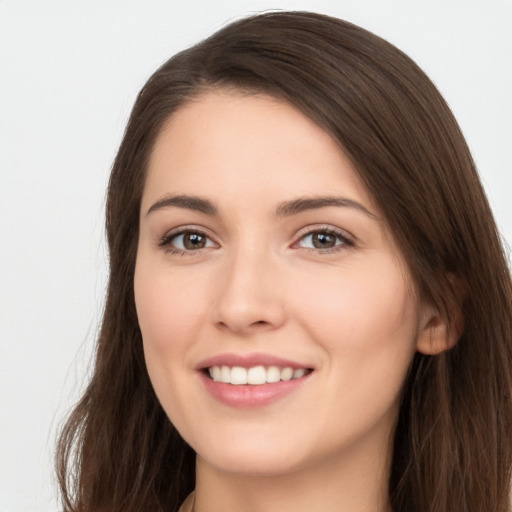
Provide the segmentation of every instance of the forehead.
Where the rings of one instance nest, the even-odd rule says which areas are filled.
[[[269,96],[231,92],[209,92],[189,102],[174,114],[163,127],[156,141],[149,163],[144,199],[167,193],[189,193],[192,189],[195,194],[239,199],[248,195],[263,195],[268,201],[282,199],[284,195],[301,195],[342,193],[364,202],[370,207],[372,202],[354,167],[337,142],[321,128],[297,109],[288,103]]]

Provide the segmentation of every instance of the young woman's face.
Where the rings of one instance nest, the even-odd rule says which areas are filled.
[[[397,416],[400,392],[410,363],[427,321],[418,301],[401,256],[379,213],[349,160],[332,138],[295,108],[270,97],[212,93],[192,101],[174,115],[161,132],[151,157],[141,208],[139,245],[135,275],[135,298],[149,374],[159,400],[173,424],[208,467],[231,472],[274,475],[312,467],[322,461],[340,463],[356,456],[370,462],[385,459]]]

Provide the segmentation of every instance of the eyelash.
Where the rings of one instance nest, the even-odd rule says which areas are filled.
[[[336,244],[334,247],[322,249],[307,247],[302,247],[302,249],[312,253],[328,254],[338,252],[354,246],[354,241],[344,232],[340,230],[337,230],[329,226],[321,226],[317,228],[309,229],[301,233],[297,242],[296,242],[291,246],[294,247],[307,237],[316,234],[325,234],[333,236],[341,242],[340,244]]]
[[[194,256],[201,251],[199,250],[183,250],[172,246],[171,243],[173,240],[182,235],[189,234],[196,234],[201,236],[207,239],[211,239],[203,231],[193,228],[183,227],[178,231],[167,234],[162,238],[158,244],[159,247],[165,248],[166,252],[177,255],[182,256]]]
[[[303,232],[300,236],[297,242],[293,242],[292,247],[298,246],[299,242],[309,236],[320,233],[333,236],[342,242],[333,247],[324,249],[301,247],[305,250],[311,253],[328,254],[344,250],[355,245],[353,240],[344,232],[336,230],[329,226],[320,227]],[[159,241],[158,246],[166,249],[166,252],[176,255],[183,256],[196,256],[203,248],[195,250],[183,250],[172,246],[171,242],[179,236],[187,234],[197,234],[207,239],[212,240],[204,232],[195,228],[190,228],[184,227],[178,231],[167,234]]]

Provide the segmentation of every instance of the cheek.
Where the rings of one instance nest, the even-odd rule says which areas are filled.
[[[399,268],[393,265],[383,264],[354,268],[346,268],[327,277],[314,279],[316,284],[304,282],[301,304],[302,314],[293,315],[301,319],[302,327],[323,351],[324,371],[325,377],[323,399],[315,403],[315,415],[325,418],[325,440],[342,435],[351,436],[359,432],[370,432],[375,426],[382,426],[385,437],[389,434],[397,418],[401,391],[414,353],[417,334],[417,314],[415,302]]]
[[[302,322],[303,329],[322,346],[333,374],[346,385],[360,383],[361,389],[374,385],[376,390],[385,382],[387,387],[382,392],[396,393],[401,387],[415,350],[418,327],[417,303],[400,268],[395,261],[384,259],[374,260],[368,265],[336,269],[331,273],[318,276],[310,282],[303,281],[302,293],[298,293],[296,307],[301,309],[301,314],[294,315]]]
[[[177,395],[178,385],[187,367],[187,350],[195,332],[195,326],[199,325],[196,288],[180,282],[168,269],[164,269],[151,259],[145,259],[141,257],[137,263],[134,280],[135,303],[143,341],[144,355],[149,376],[155,391],[166,412],[170,415],[169,404],[180,404],[182,400],[191,400],[183,390]]]
[[[199,322],[199,302],[201,295],[193,279],[181,280],[170,271],[163,272],[155,265],[150,265],[142,262],[136,266],[134,283],[137,314],[144,341],[145,348],[161,351],[177,349],[190,335],[194,325]]]
[[[199,292],[197,286],[192,286],[190,279],[182,280],[167,268],[159,267],[152,259],[148,262],[141,258],[137,263],[134,281],[135,300],[138,319],[142,335],[144,354],[147,370],[155,392],[167,415],[176,427],[187,424],[187,415],[197,407],[197,398],[190,387],[182,385],[189,376],[190,370],[189,354],[195,338],[204,321],[199,314]]]
[[[306,280],[302,279],[301,293],[297,295],[308,318],[315,327],[321,332],[344,335],[356,342],[356,338],[368,334],[366,343],[377,342],[375,335],[379,333],[381,337],[397,335],[405,330],[411,331],[416,324],[416,303],[399,266],[383,259],[374,259],[367,265],[348,266],[340,269],[336,268],[332,272],[308,276]]]

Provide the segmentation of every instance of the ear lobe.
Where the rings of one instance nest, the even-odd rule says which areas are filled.
[[[454,347],[464,330],[464,322],[462,314],[458,306],[452,306],[448,317],[429,307],[424,316],[426,317],[420,326],[417,343],[417,351],[425,355],[437,355]]]

